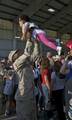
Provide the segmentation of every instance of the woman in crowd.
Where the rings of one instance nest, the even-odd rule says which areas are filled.
[[[64,95],[65,81],[65,75],[61,74],[60,72],[61,66],[62,68],[62,63],[59,61],[55,61],[54,66],[54,70],[51,75],[51,82],[52,96],[53,100],[54,98],[54,102],[58,115],[58,119],[61,120],[65,120],[64,107]]]
[[[10,69],[4,77],[5,81],[5,83],[4,92],[3,92],[6,97],[6,105],[5,116],[10,115],[12,111],[11,108],[11,107],[13,100],[13,93],[14,87],[14,83],[12,77],[13,79],[13,73]]]
[[[51,85],[50,87],[51,80],[50,67],[48,59],[45,57],[43,57],[41,64],[41,72],[42,84],[42,88],[44,96],[44,102],[45,110],[47,109],[48,101],[50,100],[49,96],[50,98]]]

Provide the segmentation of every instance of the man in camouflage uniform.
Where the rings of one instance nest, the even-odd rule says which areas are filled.
[[[36,120],[36,111],[35,100],[33,88],[34,86],[34,77],[32,68],[31,64],[36,58],[37,60],[37,58],[39,54],[39,48],[37,42],[34,42],[34,46],[33,53],[31,49],[31,48],[33,45],[29,45],[32,44],[31,41],[28,40],[26,46],[24,54],[19,50],[20,51],[14,51],[9,54],[9,59],[13,61],[13,65],[15,70],[16,70],[17,73],[19,78],[18,89],[15,97],[16,101],[16,105],[17,119],[20,120]],[[28,50],[30,51],[27,51]]]

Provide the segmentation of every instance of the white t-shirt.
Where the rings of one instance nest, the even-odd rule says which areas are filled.
[[[38,28],[38,26],[33,23],[27,22],[25,22],[22,27],[22,32],[24,32],[24,29],[31,28]]]
[[[43,30],[39,29],[39,27],[33,23],[27,22],[25,22],[22,27],[22,33],[24,33],[25,29],[30,28],[34,28],[32,35],[33,38],[36,38],[37,34],[43,33],[44,35],[45,33]]]
[[[52,89],[53,91],[56,90],[64,89],[65,83],[65,79],[62,79],[57,76],[55,72],[52,72],[51,76],[52,84]]]

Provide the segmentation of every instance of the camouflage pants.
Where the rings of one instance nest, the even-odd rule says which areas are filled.
[[[35,102],[31,100],[25,100],[27,101],[23,100],[25,101],[16,101],[16,110],[17,116],[17,120],[37,120],[36,117],[36,111]]]

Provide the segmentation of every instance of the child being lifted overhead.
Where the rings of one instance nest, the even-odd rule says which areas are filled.
[[[33,23],[31,23],[29,17],[25,15],[23,15],[19,17],[19,24],[22,30],[22,38],[20,39],[25,40],[27,39],[27,34],[29,33],[30,34],[32,38],[37,39],[39,41],[40,41],[48,47],[53,48],[51,49],[57,50],[57,47],[54,42],[51,41],[50,38],[47,37],[45,32],[36,25]]]

